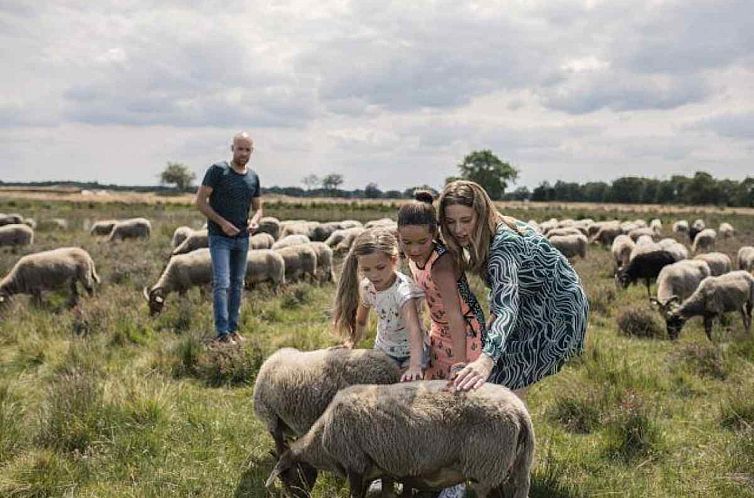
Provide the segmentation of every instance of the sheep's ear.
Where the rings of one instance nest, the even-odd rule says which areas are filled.
[[[679,296],[675,295],[674,295],[670,297],[666,304],[669,305],[672,303],[679,304],[680,304],[680,300]]]
[[[265,488],[268,490],[272,490],[274,485],[275,481],[288,467],[282,457],[281,458],[273,469],[270,475],[265,483]]]
[[[149,291],[148,291],[147,287],[144,287],[143,290],[143,295],[146,301],[150,301]]]
[[[661,309],[663,306],[658,299],[654,297],[650,297],[649,299],[651,304],[652,305],[656,308]]]
[[[156,302],[161,304],[164,303],[164,297],[156,294],[155,299]]]

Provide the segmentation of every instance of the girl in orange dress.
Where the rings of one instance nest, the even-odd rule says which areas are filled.
[[[409,266],[414,280],[424,291],[431,318],[430,341],[430,365],[425,374],[425,379],[451,379],[455,372],[478,357],[483,347],[485,325],[483,312],[476,298],[470,289],[464,272],[458,268],[454,258],[448,253],[446,248],[438,238],[438,223],[431,192],[417,191],[414,201],[403,205],[399,210],[398,221],[399,239],[403,253],[409,258]]]

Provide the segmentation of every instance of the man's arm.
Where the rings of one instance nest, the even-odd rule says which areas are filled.
[[[254,213],[248,224],[248,231],[253,234],[258,230],[259,226],[259,222],[263,214],[263,205],[261,197],[253,197],[251,201],[251,208],[254,212]]]
[[[225,234],[229,236],[235,236],[240,230],[217,213],[209,204],[209,197],[214,189],[209,186],[203,185],[199,187],[195,200],[195,204],[199,211],[209,219],[219,225]]]

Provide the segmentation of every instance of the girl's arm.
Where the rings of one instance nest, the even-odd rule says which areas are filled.
[[[466,353],[466,323],[461,311],[461,303],[457,283],[460,273],[456,268],[453,260],[449,253],[445,253],[437,259],[432,268],[432,278],[439,290],[449,327],[452,343],[452,356],[456,364],[467,362]]]
[[[350,349],[354,347],[364,336],[365,329],[368,321],[368,317],[370,308],[363,303],[359,303],[356,314],[355,325],[355,329],[353,337],[344,342],[344,346]]]
[[[409,331],[410,360],[408,370],[401,376],[401,381],[421,380],[423,377],[422,368],[423,346],[423,334],[418,315],[416,298],[412,298],[403,304],[400,311],[404,322]]]

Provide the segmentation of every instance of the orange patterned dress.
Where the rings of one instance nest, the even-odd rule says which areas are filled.
[[[450,377],[451,366],[459,361],[453,357],[452,342],[446,311],[439,291],[431,276],[432,267],[439,257],[447,252],[447,248],[440,242],[436,240],[434,250],[422,269],[412,261],[408,262],[414,281],[425,291],[425,299],[430,311],[431,325],[429,337],[430,341],[430,365],[425,374],[425,380],[446,379]],[[465,273],[461,273],[457,286],[462,315],[466,324],[466,361],[470,362],[478,358],[482,350],[484,337],[485,324],[483,312],[476,298],[469,288]]]

